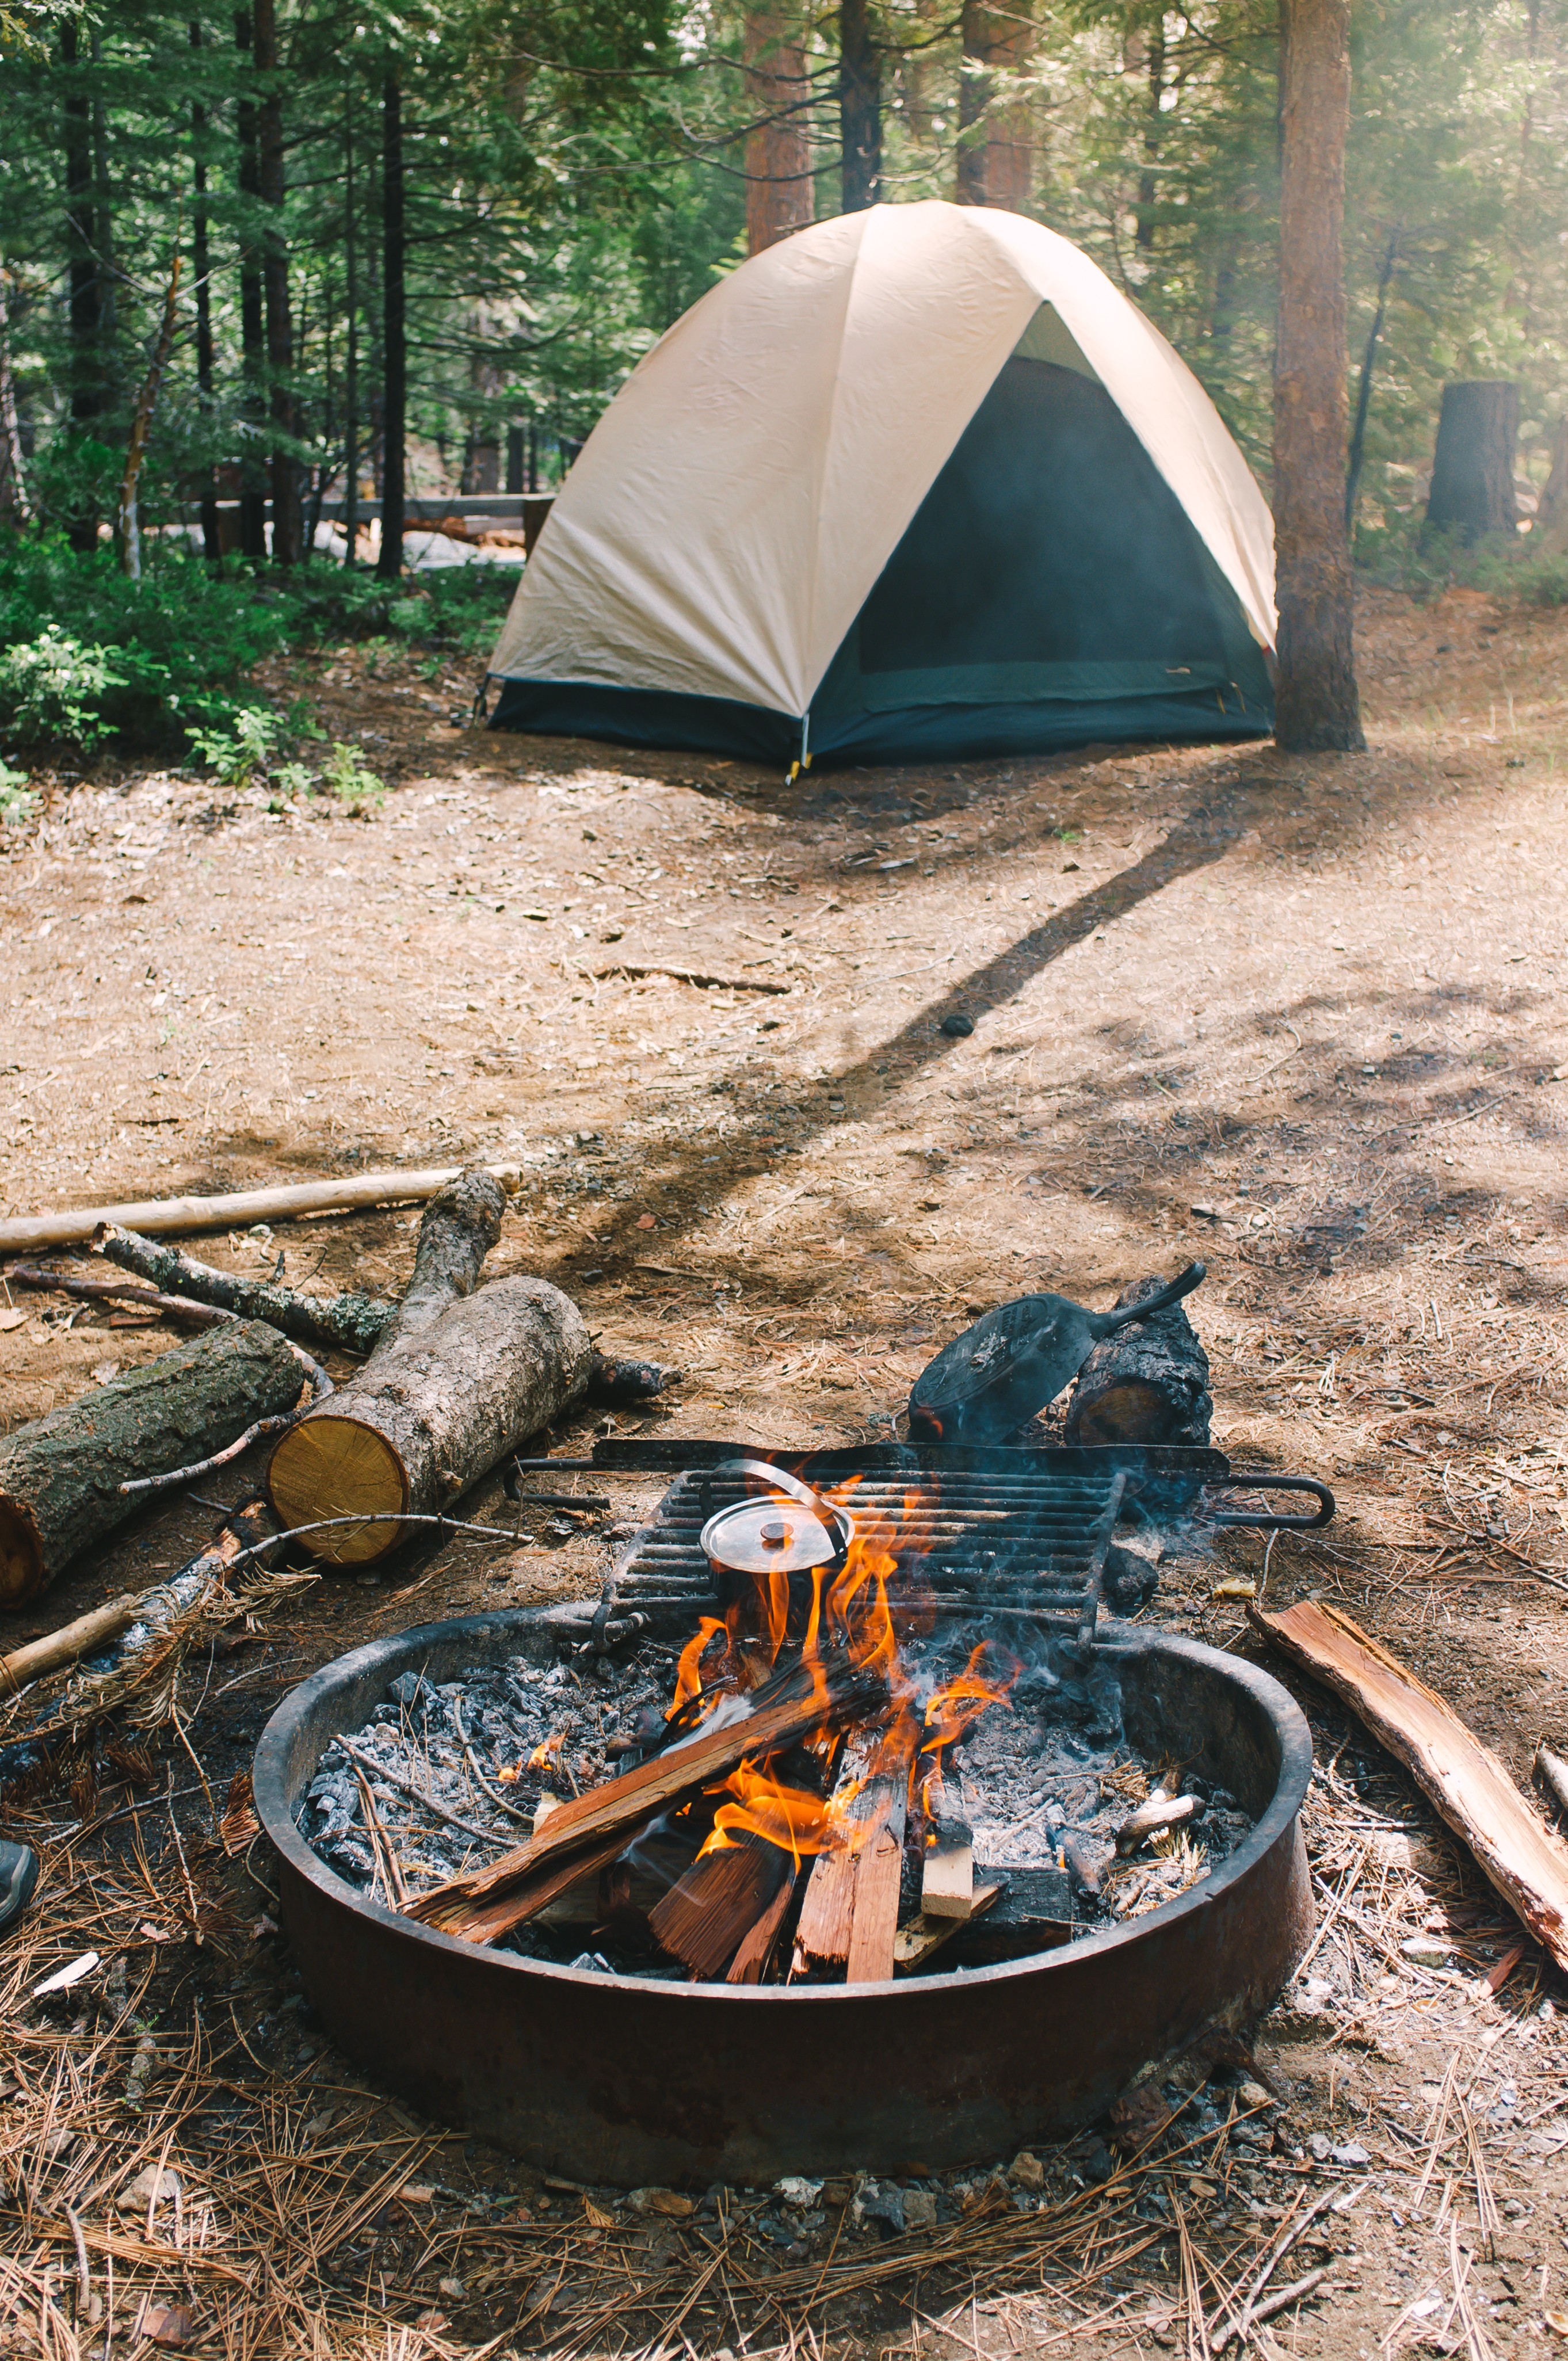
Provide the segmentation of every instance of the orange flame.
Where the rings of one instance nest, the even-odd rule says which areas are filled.
[[[803,1855],[825,1850],[831,1840],[837,1799],[832,1803],[809,1791],[789,1786],[751,1763],[741,1763],[718,1792],[729,1792],[734,1799],[719,1806],[712,1830],[697,1858],[736,1844],[743,1836],[754,1836],[792,1854],[797,1869]]]
[[[698,1631],[682,1652],[677,1667],[674,1693],[665,1719],[670,1719],[690,1699],[699,1696],[705,1686],[701,1669],[703,1658],[716,1638],[724,1634],[728,1653],[728,1635],[726,1623],[706,1615],[700,1619]]]
[[[526,1769],[548,1773],[555,1767],[554,1762],[565,1741],[565,1731],[550,1735],[535,1748],[527,1760]]]

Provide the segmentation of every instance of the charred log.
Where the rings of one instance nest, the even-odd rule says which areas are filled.
[[[1180,1301],[1117,1331],[1096,1345],[1080,1372],[1067,1408],[1063,1432],[1068,1443],[1086,1444],[1208,1445],[1212,1408],[1209,1360]],[[1157,1276],[1135,1281],[1117,1300],[1117,1310],[1124,1310],[1160,1291],[1165,1283]]]

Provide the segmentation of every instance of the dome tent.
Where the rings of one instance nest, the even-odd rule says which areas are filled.
[[[750,260],[701,298],[643,358],[605,412],[573,467],[524,573],[491,662],[497,726],[775,759],[916,760],[1055,749],[1095,741],[1256,737],[1272,730],[1273,526],[1262,495],[1208,396],[1163,337],[1082,253],[1021,215],[932,201],[873,208],[807,227]]]

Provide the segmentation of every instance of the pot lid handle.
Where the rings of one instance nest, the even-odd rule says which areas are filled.
[[[844,1565],[855,1529],[848,1511],[822,1497],[801,1479],[778,1466],[759,1460],[741,1458],[718,1464],[711,1471],[714,1475],[740,1475],[747,1478],[756,1478],[812,1510],[834,1540],[834,1554],[830,1563],[837,1568]]]

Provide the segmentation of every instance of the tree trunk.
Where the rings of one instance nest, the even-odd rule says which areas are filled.
[[[383,92],[382,212],[383,237],[383,374],[381,535],[377,574],[384,579],[400,578],[405,514],[406,357],[404,174],[400,84],[395,74],[386,77]]]
[[[295,425],[292,390],[293,359],[286,240],[283,221],[285,181],[282,106],[275,0],[254,0],[254,59],[261,93],[257,109],[258,194],[269,214],[262,251],[269,403],[272,426],[280,437],[292,436]],[[302,517],[296,462],[280,441],[274,444],[269,467],[273,517],[272,555],[278,565],[293,566],[303,556]]]
[[[16,395],[10,340],[10,322],[5,271],[0,268],[0,522],[24,522],[28,515],[20,418]]]
[[[68,79],[64,107],[64,154],[69,268],[71,352],[71,412],[73,424],[80,431],[100,414],[104,395],[100,277],[94,235],[93,181],[91,98],[72,76]],[[71,547],[83,552],[96,548],[97,515],[86,510],[69,518],[66,530]],[[60,62],[71,69],[81,62],[76,27],[67,22],[60,29]]]
[[[752,118],[745,147],[747,252],[753,256],[813,220],[814,191],[809,120],[810,88],[799,29],[791,14],[773,0],[762,0],[745,10],[743,32],[747,93]]]
[[[1375,310],[1365,344],[1358,380],[1356,404],[1348,453],[1345,496],[1345,524],[1347,540],[1353,540],[1361,479],[1365,462],[1365,445],[1376,351],[1386,320],[1388,292],[1399,258],[1402,232],[1397,228],[1390,233],[1379,275]]]
[[[845,214],[879,203],[882,194],[881,59],[872,38],[868,0],[843,0],[839,11],[840,73],[841,207]]]
[[[1065,1413],[1064,1436],[1069,1444],[1097,1445],[1118,1444],[1208,1445],[1212,1406],[1208,1386],[1210,1364],[1182,1303],[1179,1302],[1140,1323],[1120,1329],[1096,1345],[1079,1374]],[[1157,1275],[1134,1281],[1117,1299],[1118,1311],[1160,1291],[1167,1282]]]
[[[301,1361],[286,1340],[266,1324],[232,1323],[205,1334],[0,1440],[0,1607],[17,1607],[47,1587],[75,1554],[104,1537],[139,1504],[117,1489],[122,1480],[165,1473],[233,1443],[257,1421],[288,1412],[305,1387]]]
[[[1559,419],[1552,432],[1551,469],[1541,498],[1530,538],[1531,553],[1562,554],[1568,549],[1568,415]]]
[[[1343,178],[1350,89],[1347,0],[1281,0],[1281,89],[1280,286],[1275,377],[1274,480],[1279,611],[1277,739],[1288,751],[1348,750],[1363,747],[1353,649],[1354,589],[1344,524],[1347,412],[1345,312],[1343,276]]]
[[[260,430],[265,416],[263,282],[256,242],[256,207],[259,198],[257,110],[252,99],[242,95],[236,105],[237,184],[242,202],[239,242],[242,368],[245,386],[245,412],[247,422]],[[246,437],[246,451],[240,464],[240,533],[242,553],[247,558],[264,559],[267,554],[265,511],[266,495],[260,465],[252,455],[253,438]],[[248,56],[253,49],[251,16],[242,10],[235,17],[236,49]]]
[[[1017,72],[1026,64],[1033,30],[1028,21],[985,0],[965,0],[961,23],[965,67],[960,79],[959,104],[959,141],[957,156],[955,194],[958,203],[1023,211],[1033,190],[1033,146],[1027,105],[997,87],[993,74],[998,69]]]
[[[301,1536],[313,1554],[335,1563],[367,1563],[385,1555],[402,1540],[401,1514],[438,1511],[585,1390],[595,1355],[577,1306],[547,1282],[525,1278],[502,1279],[475,1292],[484,1258],[499,1235],[505,1191],[483,1168],[470,1168],[432,1201],[422,1222],[414,1274],[402,1303],[362,1372],[279,1440],[267,1478],[274,1508],[291,1528],[334,1515],[378,1515],[387,1521]]]
[[[207,109],[193,100],[191,112],[193,165],[192,251],[196,309],[196,357],[199,406],[204,431],[211,434],[214,423],[214,348],[212,324],[210,273],[211,269],[206,153]],[[219,563],[222,555],[213,471],[210,460],[204,471],[204,486],[201,505],[203,554],[210,562]],[[189,27],[190,44],[195,50],[203,46],[202,23],[192,20]]]
[[[358,364],[358,301],[353,99],[355,91],[351,81],[345,84],[344,129],[345,313],[345,566],[352,568],[356,563],[358,520],[359,434]]]
[[[1487,534],[1517,535],[1519,517],[1513,483],[1519,418],[1519,386],[1506,379],[1453,382],[1443,388],[1432,478],[1425,521],[1429,528],[1457,530],[1467,544]]]

